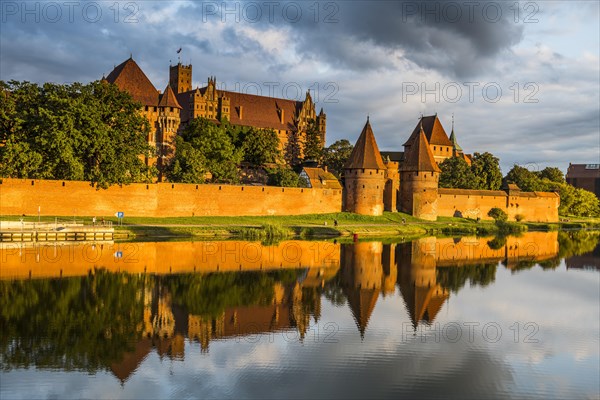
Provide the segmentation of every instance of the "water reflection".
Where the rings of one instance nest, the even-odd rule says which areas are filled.
[[[597,268],[599,256],[598,235],[584,232],[564,233],[533,233],[519,237],[495,238],[426,238],[407,243],[360,242],[342,245],[323,242],[284,242],[269,246],[243,242],[199,243],[136,243],[135,258],[125,254],[117,258],[111,244],[95,252],[94,259],[87,253],[62,249],[53,253],[43,248],[18,249],[11,247],[3,248],[0,289],[0,356],[4,372],[30,367],[94,373],[108,371],[124,383],[132,377],[150,354],[184,362],[191,345],[209,358],[212,344],[279,332],[285,333],[288,342],[304,343],[310,335],[311,326],[322,321],[322,300],[341,307],[339,313],[351,313],[362,341],[370,334],[369,324],[378,303],[400,296],[415,332],[420,325],[432,325],[451,296],[467,286],[484,288],[494,283],[499,267],[515,273],[538,265],[555,269],[563,258],[568,268]],[[69,258],[52,259],[47,255],[62,253]],[[400,330],[401,326],[388,326],[393,330]]]

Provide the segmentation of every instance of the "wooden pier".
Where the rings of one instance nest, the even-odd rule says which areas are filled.
[[[25,222],[3,221],[0,225],[0,242],[25,242],[68,241],[112,241],[114,238],[114,229],[111,224],[99,225],[86,225],[75,223],[58,225],[54,223],[37,223]]]

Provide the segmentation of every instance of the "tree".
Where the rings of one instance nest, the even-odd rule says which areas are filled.
[[[475,189],[476,185],[475,178],[469,166],[464,159],[456,157],[451,157],[444,160],[439,166],[442,172],[441,171],[439,182],[439,187],[447,188]]]
[[[176,150],[175,155],[171,162],[167,167],[166,174],[169,181],[185,183],[204,183],[206,172],[208,171],[206,159],[200,151],[192,146],[189,142],[185,142],[181,136],[175,137],[175,144]]]
[[[246,161],[257,166],[264,166],[265,164],[278,162],[281,158],[281,152],[279,149],[279,138],[273,129],[263,129],[251,128],[244,133],[244,138],[241,145],[243,153],[244,161]]]
[[[179,149],[176,146],[176,155],[173,162],[182,165],[195,166],[193,170],[197,172],[203,169],[199,165],[202,159],[206,168],[212,175],[211,182],[228,183],[236,183],[239,181],[238,172],[238,166],[242,158],[242,153],[241,149],[236,149],[224,126],[219,126],[203,118],[196,118],[189,123],[182,132],[183,141],[178,141],[178,145],[183,148],[179,158],[177,155]],[[188,144],[197,151],[192,152],[184,143]],[[171,164],[170,171],[175,171],[175,165]]]
[[[329,171],[331,172],[339,179],[342,175],[344,166],[351,154],[354,147],[347,139],[343,139],[335,142],[331,145],[323,150],[323,164],[327,166]]]
[[[533,172],[523,167],[516,165],[515,164],[505,177],[504,180],[507,183],[513,183],[517,185],[521,190],[526,191],[540,191],[545,189],[544,185],[541,183],[541,179]]]
[[[555,167],[547,167],[541,171],[537,174],[541,179],[547,179],[553,182],[562,183],[566,182],[565,181],[564,175],[560,169]]]
[[[482,190],[499,190],[502,184],[502,175],[499,164],[499,159],[489,152],[479,153],[475,152],[472,160],[471,171],[475,181],[475,188]]]
[[[318,131],[318,127],[315,121],[311,119],[308,124],[306,132],[306,138],[304,146],[304,159],[320,162],[323,154],[323,145],[320,132]]]
[[[269,175],[267,184],[270,186],[291,187],[306,187],[308,186],[307,182],[296,173],[292,170],[284,167],[279,167],[279,168],[268,170]]]
[[[2,110],[0,114],[0,123],[2,127],[0,153],[0,174],[8,177],[23,178],[87,180],[97,187],[105,188],[109,185],[151,181],[157,172],[144,164],[143,157],[150,157],[153,153],[146,140],[149,132],[148,122],[140,113],[141,105],[133,100],[130,95],[119,90],[116,86],[98,81],[85,85],[78,83],[63,85],[47,83],[41,86],[27,82],[0,82]]]

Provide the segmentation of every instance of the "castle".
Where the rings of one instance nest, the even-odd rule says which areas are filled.
[[[172,153],[173,137],[194,118],[202,117],[219,124],[225,120],[236,126],[275,130],[279,138],[280,149],[283,153],[286,162],[294,164],[303,160],[303,150],[307,130],[310,124],[314,122],[323,146],[326,136],[326,115],[322,109],[317,113],[309,91],[304,100],[299,101],[234,92],[217,89],[216,77],[209,77],[206,87],[192,89],[192,65],[171,65],[169,71],[169,82],[162,92],[157,90],[137,63],[131,57],[114,68],[103,80],[116,85],[119,89],[127,92],[143,106],[142,114],[150,121],[151,131],[147,140],[156,150],[157,159],[146,161],[157,165],[160,171],[167,157]]]
[[[441,171],[437,164],[450,157],[460,157],[470,164],[471,157],[465,154],[458,143],[453,130],[449,139],[437,115],[422,117],[409,138],[404,144],[404,153],[390,152],[384,161],[378,148],[372,128],[368,119],[344,168],[345,179],[343,201],[344,211],[367,215],[382,215],[383,211],[399,211],[410,214],[421,219],[436,221],[438,216],[490,219],[488,212],[493,208],[500,208],[508,214],[510,220],[523,220],[546,222],[558,222],[559,194],[552,192],[523,192],[513,183],[504,190],[475,190],[439,188],[438,183]],[[394,155],[396,160],[392,161],[390,155]]]

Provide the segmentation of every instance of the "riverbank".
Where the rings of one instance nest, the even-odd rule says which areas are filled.
[[[254,240],[262,240],[292,238],[352,238],[355,234],[359,237],[400,237],[408,239],[429,235],[439,236],[488,235],[495,235],[503,233],[516,233],[528,230],[533,231],[584,229],[600,230],[600,219],[563,218],[557,223],[521,223],[513,222],[500,227],[492,221],[478,221],[460,218],[441,217],[436,221],[426,221],[415,218],[407,214],[386,212],[381,216],[366,216],[349,213],[321,214],[290,216],[238,217],[180,217],[162,218],[126,217],[120,222],[116,217],[106,218],[105,223],[111,222],[115,230],[115,239],[130,240],[134,239],[143,240],[161,238],[236,238]],[[93,216],[68,218],[62,217],[41,217],[40,222],[73,221],[91,225]],[[26,221],[39,221],[37,216],[1,216],[0,220],[18,220],[22,218]]]

